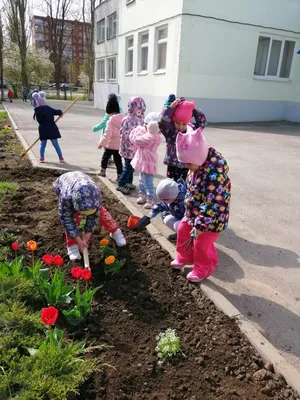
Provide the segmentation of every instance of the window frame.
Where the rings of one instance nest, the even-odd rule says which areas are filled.
[[[105,59],[99,59],[97,60],[96,71],[96,79],[98,82],[102,82],[105,81],[106,72],[105,63]],[[104,68],[103,71],[102,71],[101,66],[101,64]],[[104,73],[103,77],[101,73],[102,72],[104,72]]]
[[[126,53],[125,54],[125,75],[133,75],[134,67],[134,35],[130,35],[125,38],[125,49]],[[132,70],[129,70],[129,52],[132,53]],[[129,46],[129,41],[132,40],[132,46]]]
[[[268,80],[282,82],[288,82],[292,81],[291,76],[294,59],[297,40],[296,38],[292,38],[279,36],[268,34],[260,33],[258,37],[257,47],[255,60],[254,67],[253,78],[257,80]],[[257,61],[260,39],[260,38],[264,38],[269,39],[269,45],[265,70],[264,75],[259,75],[255,74],[256,65]],[[294,48],[291,63],[289,74],[289,77],[280,77],[283,64],[284,60],[283,58],[285,50],[286,42],[294,43]],[[281,45],[276,75],[268,75],[270,64],[271,55],[272,51],[273,41],[277,41],[281,42]]]
[[[112,82],[117,80],[117,58],[115,57],[110,57],[108,58],[107,59],[107,66],[106,64],[107,72],[107,81],[108,81]],[[110,77],[110,61],[112,61],[113,59],[115,64],[114,66],[115,72],[115,76],[114,77]]]
[[[142,75],[144,75],[148,73],[149,67],[149,38],[150,40],[149,30],[141,32],[140,32],[138,36],[138,73]],[[142,61],[143,49],[146,48],[147,48],[147,68],[145,69],[142,68],[143,60]],[[142,43],[142,37],[147,35],[148,36],[148,40],[146,43]]]
[[[106,37],[107,35],[107,40],[111,40],[117,37],[117,13],[116,11],[111,14],[107,16],[107,30]],[[110,19],[112,22],[112,28],[115,22],[115,32],[111,31],[112,33],[110,36]],[[114,17],[116,18],[113,18]]]
[[[106,31],[106,29],[105,18],[102,19],[98,21],[97,22],[97,44],[102,43],[105,41]],[[98,23],[100,26],[100,22],[101,23],[104,22],[104,27],[103,25],[104,31],[104,38],[101,40],[102,39],[98,40]],[[102,28],[101,31],[102,33]]]
[[[167,68],[167,63],[168,45],[168,41],[169,29],[168,25],[162,25],[155,28],[155,47],[154,68],[154,74],[156,74],[165,73]],[[166,46],[165,67],[163,68],[159,68],[159,48],[161,44],[166,44]],[[167,28],[167,37],[165,38],[159,39],[159,32]]]

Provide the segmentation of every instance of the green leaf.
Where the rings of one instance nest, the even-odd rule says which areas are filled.
[[[10,271],[9,264],[10,263],[5,262],[0,264],[0,277],[4,277],[8,275]]]
[[[23,258],[22,256],[18,256],[11,262],[9,266],[11,271],[11,274],[14,276],[19,276],[22,274],[23,266]]]
[[[58,328],[55,327],[53,331],[53,338],[58,342],[60,342],[63,336],[63,331],[58,329]]]
[[[84,319],[81,314],[81,312],[76,308],[71,309],[73,310],[64,310],[63,313],[68,323],[73,326],[77,326],[84,321]]]
[[[38,352],[39,350],[32,348],[26,348],[26,349],[28,352],[30,356],[35,356]]]

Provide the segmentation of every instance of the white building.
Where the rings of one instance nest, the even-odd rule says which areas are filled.
[[[97,10],[103,19],[105,7],[109,8],[113,4],[117,11],[118,36],[115,43],[117,56],[117,75],[115,81],[121,95],[124,106],[128,98],[138,94],[145,99],[149,111],[160,110],[169,93],[195,100],[197,104],[206,114],[210,122],[226,122],[276,120],[286,119],[300,122],[300,57],[297,53],[300,49],[300,0],[213,0],[104,0]],[[111,83],[107,76],[101,87],[111,87]],[[99,93],[101,82],[96,82],[96,99],[100,97]],[[95,105],[103,109],[106,99],[103,103],[96,100]],[[101,46],[107,50],[110,44],[108,40]]]
[[[96,25],[95,30],[95,76],[94,97],[95,107],[105,109],[107,98],[109,93],[119,93],[119,87],[117,79],[118,43],[117,21],[119,17],[119,0],[98,0],[99,4],[95,11],[95,21]]]

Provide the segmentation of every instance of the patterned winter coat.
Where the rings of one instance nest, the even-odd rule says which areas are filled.
[[[157,150],[160,144],[163,136],[159,133],[151,133],[144,128],[143,126],[139,126],[131,131],[130,135],[130,139],[133,144],[137,149],[131,164],[134,169],[140,172],[150,174],[157,174],[157,169],[158,157]]]
[[[185,203],[186,209],[184,219],[193,227],[201,231],[221,232],[227,228],[229,219],[229,209],[231,197],[231,182],[228,176],[229,169],[226,161],[222,155],[213,148],[210,148],[206,162],[195,172],[190,172],[186,180],[187,192],[185,199]]]
[[[176,182],[178,183],[179,193],[177,197],[173,203],[169,204],[162,202],[155,204],[152,208],[153,213],[156,214],[167,212],[169,212],[173,216],[179,221],[184,217],[185,209],[185,202],[184,202],[187,190],[185,183],[183,180],[184,179],[180,179]]]
[[[134,97],[129,100],[128,105],[128,112],[127,116],[123,119],[120,130],[121,136],[120,155],[126,159],[132,160],[135,154],[136,149],[130,139],[130,134],[133,129],[139,126],[144,124],[144,115],[146,108],[145,102],[142,98],[138,97]]]
[[[122,121],[125,115],[123,114],[115,114],[117,115],[112,115],[107,123],[107,124],[104,135],[100,140],[98,147],[100,146],[103,147],[114,150],[119,150],[120,146],[120,129]]]
[[[176,153],[176,139],[178,132],[172,120],[175,111],[176,110],[170,107],[165,107],[162,113],[162,118],[159,124],[160,129],[162,133],[166,139],[166,152],[164,160],[164,164],[180,168],[184,168],[184,164],[178,161]],[[194,109],[193,113],[193,117],[195,120],[195,125],[189,124],[187,130],[187,131],[194,130],[198,129],[200,126],[203,130],[205,128],[207,121],[205,116],[200,109]]]
[[[100,216],[101,200],[101,195],[100,190],[89,176],[82,172],[77,171],[66,173],[59,177],[53,184],[55,192],[58,197],[59,201],[58,213],[60,221],[71,238],[75,238],[80,235],[74,216],[75,212],[97,209],[95,213],[86,217],[86,226],[85,230],[88,232],[93,232],[98,222]]]

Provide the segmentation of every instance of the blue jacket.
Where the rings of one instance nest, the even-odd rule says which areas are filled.
[[[185,205],[184,201],[187,189],[183,180],[181,179],[180,179],[176,182],[178,183],[179,193],[177,197],[174,202],[169,205],[165,203],[161,202],[156,204],[152,207],[152,211],[154,215],[158,215],[159,213],[166,212],[170,212],[170,214],[174,216],[177,220],[181,220],[183,218],[185,211]]]
[[[61,136],[58,128],[54,121],[54,116],[57,115],[59,116],[62,115],[62,111],[58,109],[54,109],[47,105],[42,105],[44,106],[39,106],[34,109],[35,113],[35,117],[39,124],[39,134],[40,140],[48,140],[61,138]]]

